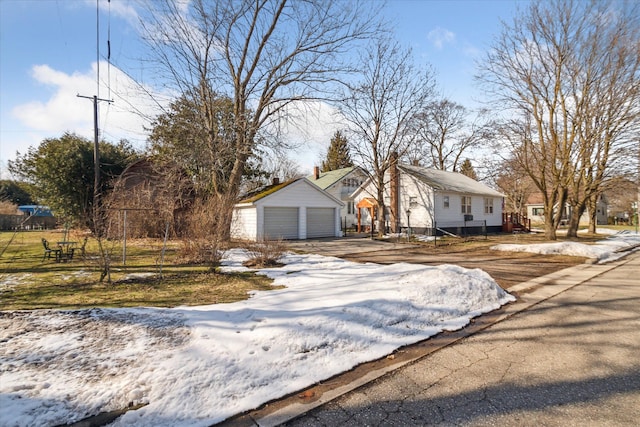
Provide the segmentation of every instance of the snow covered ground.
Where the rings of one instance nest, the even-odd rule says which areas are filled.
[[[162,426],[206,426],[298,390],[365,362],[387,355],[399,347],[425,339],[441,331],[458,329],[466,325],[470,319],[514,300],[486,272],[447,265],[435,267],[406,264],[387,265],[359,264],[329,257],[288,254],[283,260],[285,266],[260,271],[287,288],[255,293],[248,300],[230,304],[175,308],[99,309],[64,311],[0,312],[0,426],[49,426],[76,421],[101,412],[124,408],[130,403],[149,403],[142,408],[126,413],[113,425]],[[589,254],[604,260],[620,246],[640,243],[639,236],[627,233],[611,236]],[[507,249],[585,255],[586,248],[577,243],[511,247]],[[239,269],[247,254],[238,250],[228,253],[226,269]]]
[[[502,244],[491,247],[492,249],[506,251],[516,251],[543,254],[558,254],[584,257],[593,259],[599,262],[609,262],[624,256],[624,252],[616,252],[616,251],[640,244],[640,235],[628,231],[622,232],[618,232],[608,229],[597,229],[598,234],[609,234],[608,238],[600,241],[595,244],[585,244],[577,242],[556,242],[552,243],[528,245],[510,244]]]

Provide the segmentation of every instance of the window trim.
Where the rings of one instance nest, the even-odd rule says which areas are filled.
[[[494,211],[494,199],[491,197],[485,197],[484,200],[484,213],[487,215],[493,215]]]
[[[461,196],[461,214],[464,215],[468,215],[472,214],[472,200],[471,196]]]

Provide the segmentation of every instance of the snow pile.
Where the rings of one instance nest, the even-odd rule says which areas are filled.
[[[68,311],[0,312],[0,426],[53,425],[75,421],[100,412],[124,408],[130,403],[149,403],[145,407],[125,414],[115,424],[145,426],[171,425],[206,426],[323,380],[363,362],[383,357],[401,346],[422,340],[441,331],[460,329],[474,316],[493,310],[515,299],[500,288],[486,272],[447,265],[435,267],[406,264],[387,265],[359,264],[329,257],[290,254],[283,259],[285,266],[260,271],[287,288],[264,292],[254,292],[250,299],[238,303],[168,309],[100,309]],[[246,253],[236,250],[228,253],[227,269],[241,270]]]
[[[605,239],[597,242],[593,245],[576,242],[560,242],[537,244],[501,244],[493,246],[492,249],[504,251],[523,252],[542,254],[564,255],[584,257],[594,259],[600,262],[607,262],[615,260],[625,255],[621,250],[630,249],[640,244],[640,235],[626,231],[611,234]],[[602,232],[599,228],[598,233]]]

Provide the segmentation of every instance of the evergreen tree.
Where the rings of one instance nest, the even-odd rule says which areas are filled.
[[[329,148],[325,159],[322,163],[321,169],[324,172],[353,166],[349,151],[347,138],[338,130],[335,133],[331,140]]]
[[[5,201],[17,205],[26,205],[35,204],[35,201],[32,195],[33,190],[32,185],[26,182],[21,182],[9,180],[0,180],[0,201]]]
[[[465,159],[460,168],[460,173],[475,180],[478,180],[477,175],[470,160],[469,159]]]
[[[46,138],[38,147],[30,147],[27,153],[22,155],[18,153],[17,159],[8,162],[9,172],[32,185],[33,192],[32,197],[38,202],[49,206],[57,217],[83,225],[93,229],[94,159],[94,142],[72,133],[65,133],[61,138]],[[138,155],[126,139],[117,144],[101,141],[99,146],[101,182],[100,194],[104,196],[110,192],[114,181],[130,163],[138,159]]]

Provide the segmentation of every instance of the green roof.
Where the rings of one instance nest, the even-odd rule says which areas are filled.
[[[325,190],[335,183],[341,180],[355,169],[355,167],[349,167],[325,172],[320,172],[320,176],[317,180],[313,174],[306,177],[308,180],[320,188]]]
[[[277,184],[271,185],[266,186],[259,189],[251,192],[242,196],[239,203],[252,203],[274,193],[296,181],[297,180],[290,180],[285,182]]]

